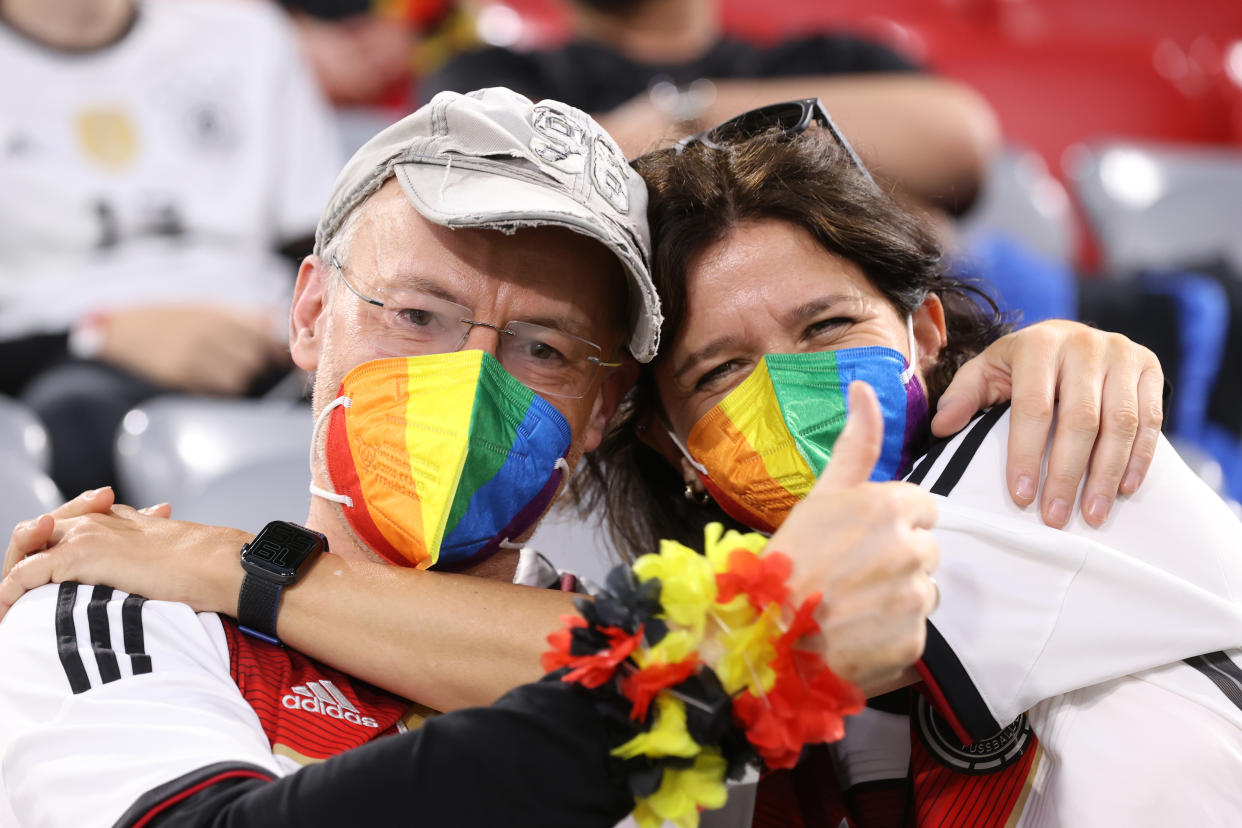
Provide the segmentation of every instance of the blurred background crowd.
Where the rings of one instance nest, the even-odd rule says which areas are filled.
[[[1119,331],[1157,351],[1171,386],[1166,429],[1193,466],[1224,495],[1242,500],[1242,4],[1203,0],[300,0],[0,0],[0,467],[0,518],[8,525],[86,489],[112,483],[130,501],[170,500],[178,517],[256,528],[272,518],[304,515],[309,419],[300,409],[306,379],[291,372],[285,341],[287,300],[327,192],[344,159],[370,135],[438,92],[504,84],[533,98],[561,99],[595,114],[630,156],[767,102],[819,96],[881,182],[934,221],[954,252],[951,268],[988,282],[1002,304],[1025,322],[1067,316]]]

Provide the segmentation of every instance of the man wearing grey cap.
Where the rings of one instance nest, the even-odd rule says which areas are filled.
[[[516,551],[584,452],[594,448],[633,375],[634,359],[646,361],[657,351],[661,312],[649,276],[645,188],[610,138],[582,112],[550,100],[536,105],[504,89],[445,94],[367,143],[343,171],[318,229],[315,252],[301,266],[290,320],[293,360],[315,374],[312,503],[306,525],[272,523],[242,551],[241,587],[231,587],[239,623],[180,604],[71,582],[34,589],[0,623],[0,825],[320,824],[410,822],[427,825],[612,825],[633,803],[607,756],[610,725],[574,687],[553,681],[520,687],[491,707],[437,717],[403,737],[419,720],[409,703],[279,645],[276,618],[297,606],[295,583],[312,564],[339,573],[364,560],[514,578]],[[443,620],[410,657],[447,663],[420,700],[450,710],[450,692],[433,690],[463,660],[503,690],[516,685],[499,650],[512,645],[496,628],[522,627],[512,638],[543,638],[570,604],[561,592],[516,589],[477,578],[405,572],[418,577],[372,580],[375,591],[400,586]],[[935,566],[934,550],[912,540],[840,574],[873,614]],[[874,623],[867,654],[851,678],[892,673],[914,658],[928,605]],[[824,538],[836,510],[796,511],[789,537]],[[868,529],[873,536],[915,518],[893,515]],[[478,667],[496,650],[496,670]]]

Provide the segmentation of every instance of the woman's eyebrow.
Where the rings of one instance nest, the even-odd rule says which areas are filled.
[[[839,293],[811,299],[793,309],[784,316],[782,323],[787,327],[793,327],[799,325],[808,319],[831,309],[840,304],[852,302],[857,298],[851,294]]]
[[[680,382],[684,375],[688,373],[699,363],[710,359],[722,352],[738,346],[740,341],[738,337],[732,334],[728,334],[711,341],[710,343],[686,356],[676,367],[674,373],[674,379]]]

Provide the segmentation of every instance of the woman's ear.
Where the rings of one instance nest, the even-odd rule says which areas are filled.
[[[328,267],[319,257],[312,255],[304,258],[300,266],[294,293],[290,317],[289,341],[292,358],[296,365],[306,371],[313,371],[317,369],[327,321],[327,301],[330,284]]]
[[[920,374],[925,375],[937,365],[941,350],[948,344],[944,307],[938,295],[930,292],[920,306],[913,311],[912,318],[913,332],[918,354],[918,369]]]

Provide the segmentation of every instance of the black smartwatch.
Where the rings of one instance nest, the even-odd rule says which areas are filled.
[[[308,563],[329,547],[324,535],[291,522],[274,521],[267,524],[250,543],[243,545],[241,552],[241,562],[246,574],[240,591],[237,618],[242,632],[273,644],[281,644],[276,635],[276,622],[282,590],[297,581]]]

